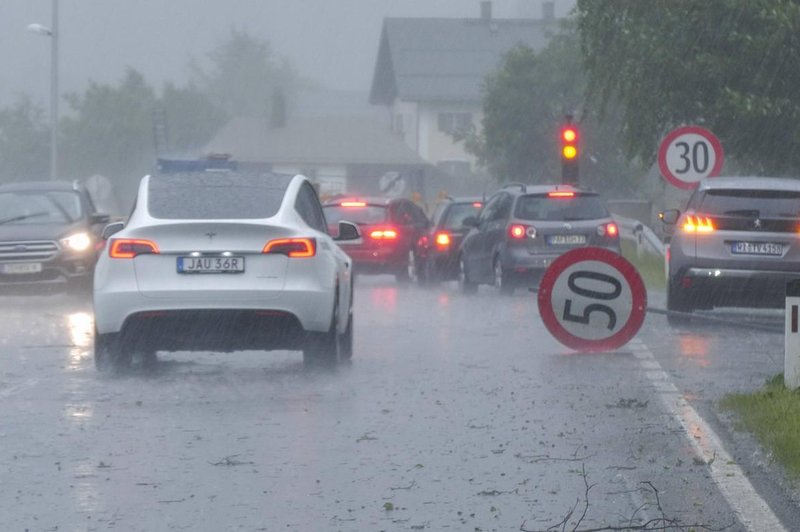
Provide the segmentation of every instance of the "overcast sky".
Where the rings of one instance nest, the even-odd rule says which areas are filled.
[[[252,35],[268,40],[278,54],[289,59],[301,74],[336,89],[369,90],[383,17],[477,17],[480,11],[480,0],[58,0],[60,20],[60,93],[84,90],[89,80],[105,83],[117,83],[128,65],[142,72],[150,83],[160,88],[163,81],[184,82],[188,75],[187,64],[191,58],[201,58],[227,38],[232,27],[245,30]],[[25,31],[30,22],[51,26],[51,0],[0,0],[0,106],[8,105],[16,93],[30,93],[43,108],[48,106],[50,74],[50,38]],[[540,17],[542,0],[494,0],[493,15],[499,18]],[[563,16],[574,4],[574,0],[555,0],[556,16]]]

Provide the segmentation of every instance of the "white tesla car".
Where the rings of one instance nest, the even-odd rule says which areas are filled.
[[[196,350],[222,351],[287,349],[303,351],[305,361],[337,361],[352,356],[353,315],[351,261],[330,236],[316,191],[305,176],[249,175],[236,172],[201,172],[145,176],[141,181],[135,206],[127,223],[110,224],[105,230],[106,246],[96,266],[94,280],[95,360],[98,370],[119,370],[130,366],[134,356],[153,359],[157,351]],[[342,221],[338,240],[356,240],[361,237],[356,225]]]

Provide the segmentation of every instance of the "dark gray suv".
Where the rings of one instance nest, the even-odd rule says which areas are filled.
[[[620,254],[619,230],[598,193],[589,189],[567,185],[529,185],[513,183],[507,185],[490,197],[477,218],[466,219],[463,223],[472,227],[462,243],[459,258],[459,281],[462,291],[469,293],[477,290],[478,283],[493,285],[500,293],[511,294],[516,287],[537,287],[543,273],[554,260],[566,251],[579,247],[594,246],[605,248]]]
[[[675,209],[662,212],[660,216],[672,233],[667,262],[668,271],[667,310],[689,312],[695,309],[709,309],[720,306],[755,307],[782,307],[784,303],[786,282],[800,277],[800,181],[792,179],[751,177],[717,177],[703,181],[689,199],[684,212]]]
[[[70,285],[76,288],[90,288],[99,248],[104,244],[99,236],[104,224],[109,221],[109,216],[97,212],[90,196],[85,188],[77,183],[48,181],[9,184],[0,186],[0,286],[19,285]]]

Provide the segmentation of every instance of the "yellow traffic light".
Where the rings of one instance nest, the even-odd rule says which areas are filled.
[[[567,145],[563,147],[562,152],[563,158],[569,160],[575,159],[577,155],[577,148],[573,145]]]

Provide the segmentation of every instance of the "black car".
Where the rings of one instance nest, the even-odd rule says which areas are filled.
[[[97,212],[88,191],[78,183],[49,181],[8,184],[0,186],[0,286],[38,284],[84,287],[90,287],[94,267],[102,241],[99,236],[103,227],[109,220],[109,216]]]
[[[432,225],[422,234],[417,243],[415,254],[415,267],[417,280],[422,284],[431,283],[458,278],[459,267],[458,254],[462,240],[471,227],[464,225],[464,219],[478,216],[483,204],[483,199],[478,197],[463,197],[455,198],[449,197],[437,205],[434,211]]]
[[[507,185],[490,197],[478,217],[465,219],[464,223],[473,226],[462,242],[459,258],[459,280],[462,292],[475,292],[479,283],[494,285],[500,293],[511,294],[517,286],[536,287],[548,266],[558,257],[571,249],[588,246],[602,247],[620,253],[619,230],[598,193],[586,188],[567,185],[529,185],[514,183]]]

